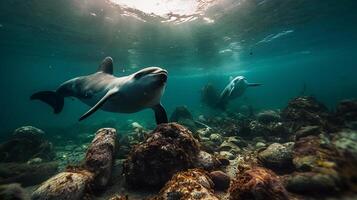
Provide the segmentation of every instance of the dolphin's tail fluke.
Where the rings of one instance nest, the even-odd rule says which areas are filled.
[[[42,91],[40,92],[35,93],[29,98],[32,100],[40,100],[46,103],[51,106],[56,114],[60,113],[62,111],[64,104],[64,97],[57,93],[58,92],[50,91]]]
[[[254,87],[264,85],[260,83],[248,83],[249,88],[250,87]]]

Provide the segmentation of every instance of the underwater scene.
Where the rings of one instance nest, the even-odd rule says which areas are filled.
[[[357,199],[357,1],[350,0],[78,0],[0,0],[0,98],[0,200],[254,200]]]

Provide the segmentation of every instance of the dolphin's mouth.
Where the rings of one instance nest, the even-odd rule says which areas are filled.
[[[164,83],[168,82],[167,81],[168,76],[168,72],[166,70],[162,69],[159,70],[154,73],[159,76],[161,81]]]

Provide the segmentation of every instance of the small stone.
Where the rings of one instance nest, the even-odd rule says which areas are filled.
[[[257,142],[255,146],[257,148],[261,148],[266,146],[266,144],[262,142]]]
[[[223,191],[228,189],[230,185],[230,180],[231,180],[229,176],[225,173],[221,171],[213,171],[211,172],[210,173],[210,177],[214,184],[214,189]]]
[[[220,155],[230,160],[236,159],[235,158],[235,156],[231,153],[227,151],[222,151],[218,154]]]
[[[223,139],[221,135],[219,134],[211,134],[210,136],[210,140],[216,144],[219,145],[222,143]]]
[[[233,154],[235,154],[239,152],[240,150],[240,148],[238,146],[231,142],[225,141],[220,145],[219,149],[222,151],[228,151],[232,153]]]
[[[29,159],[31,160],[27,161],[27,164],[31,165],[32,164],[37,164],[42,163],[43,160],[41,158],[35,157],[37,158]]]
[[[216,168],[220,165],[221,165],[220,161],[212,155],[204,151],[200,151],[197,157],[197,162],[195,163],[195,167],[200,168],[202,168],[206,170],[212,170]]]
[[[306,126],[301,128],[299,128],[301,129],[296,132],[296,140],[300,139],[298,138],[305,137],[311,135],[319,135],[321,132],[322,131],[320,126]]]

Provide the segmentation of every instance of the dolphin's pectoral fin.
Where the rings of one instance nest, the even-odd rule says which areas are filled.
[[[155,106],[154,105],[153,109],[155,113],[155,117],[156,121],[157,124],[168,123],[168,120],[166,112],[164,108],[161,104],[159,104]]]
[[[118,88],[112,88],[114,89],[109,90],[103,98],[95,105],[88,111],[80,117],[79,121],[81,121],[86,118],[88,117],[99,109],[100,109],[100,107],[104,105],[105,102],[118,92]]]
[[[106,57],[102,62],[98,69],[98,71],[100,71],[104,73],[111,74],[113,74],[113,61],[111,57]]]

